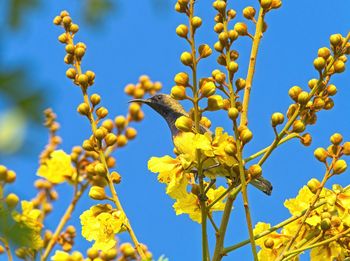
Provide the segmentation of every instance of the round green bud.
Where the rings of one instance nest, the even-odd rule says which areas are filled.
[[[187,66],[188,66],[192,65],[193,61],[193,58],[191,53],[187,52],[183,52],[181,55],[180,59],[183,64]]]
[[[336,61],[335,61],[333,65],[334,69],[334,72],[337,73],[341,73],[345,71],[345,63],[343,61],[339,60],[338,60]]]
[[[298,86],[294,86],[290,88],[288,92],[289,96],[295,101],[298,101],[298,97],[299,95],[302,91],[302,89]]]
[[[239,114],[239,112],[237,108],[233,107],[234,108],[229,108],[228,111],[228,115],[231,120],[236,120],[238,118]]]
[[[255,11],[254,7],[250,6],[246,7],[243,10],[243,15],[246,19],[251,20],[253,19],[256,13],[256,9]]]
[[[328,158],[328,153],[324,148],[320,147],[318,148],[314,151],[314,155],[318,161],[319,160],[321,162],[326,162],[327,156]]]
[[[171,97],[177,100],[182,100],[186,98],[186,90],[183,86],[179,86],[175,85],[177,86],[172,87],[171,92]]]
[[[314,60],[313,64],[316,70],[321,71],[325,68],[326,64],[326,60],[322,57],[318,57],[315,59]]]
[[[320,225],[322,230],[327,230],[331,228],[331,220],[328,218],[324,218],[326,219],[322,219]]]
[[[296,120],[293,124],[293,129],[292,127],[293,132],[300,133],[304,131],[306,127],[304,123],[302,123],[304,122],[300,120]]]
[[[92,186],[89,191],[89,197],[96,200],[102,200],[106,199],[106,196],[105,191],[103,187],[96,186]]]
[[[282,124],[284,121],[284,115],[282,113],[278,112],[274,113],[273,113],[271,117],[271,123],[272,127],[276,127],[278,125]]]
[[[11,193],[7,195],[5,200],[6,204],[9,208],[15,208],[19,201],[19,197],[15,194],[13,193]]]
[[[321,184],[320,181],[315,178],[313,178],[307,182],[307,186],[314,195],[320,187]]]
[[[340,174],[346,171],[347,167],[347,164],[345,160],[341,159],[340,159],[336,161],[333,166],[333,172],[336,174]]]
[[[339,144],[343,141],[343,137],[342,135],[338,133],[334,133],[330,138],[331,143],[335,145],[341,145]]]
[[[207,102],[207,110],[212,111],[214,111],[222,109],[224,104],[223,103],[223,99],[221,95],[211,95],[213,96],[209,96]]]
[[[239,22],[234,25],[234,29],[239,35],[243,36],[248,34],[248,29],[246,24],[242,22]]]
[[[79,105],[77,109],[78,112],[82,115],[88,115],[90,113],[90,109],[89,105],[84,102],[80,104]]]
[[[188,31],[188,27],[186,25],[182,24],[180,24],[176,29],[176,33],[179,37],[186,38],[187,38]]]
[[[305,91],[303,91],[299,93],[298,96],[298,103],[302,104],[300,105],[305,105],[309,100],[309,93]]]
[[[180,116],[175,122],[175,127],[181,131],[186,132],[191,132],[193,127],[193,123],[192,119],[186,116]]]
[[[206,82],[201,86],[200,91],[201,93],[204,97],[208,97],[214,94],[216,90],[216,84],[215,86],[214,82],[208,81]]]
[[[192,18],[191,21],[192,26],[196,29],[200,27],[202,24],[202,19],[200,17],[196,16]]]

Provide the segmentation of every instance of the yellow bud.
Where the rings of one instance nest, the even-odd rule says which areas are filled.
[[[102,163],[97,163],[94,167],[94,171],[97,175],[104,176],[106,175],[107,171],[105,167]]]
[[[334,101],[330,98],[328,97],[325,102],[324,110],[325,108],[325,110],[329,110],[333,108],[334,106]]]
[[[67,44],[65,47],[65,49],[68,54],[74,54],[75,48],[76,47],[72,44]]]
[[[271,9],[277,9],[281,7],[282,3],[282,1],[280,0],[272,0]]]
[[[206,97],[210,96],[214,94],[216,90],[216,86],[213,82],[209,81],[207,82],[206,82],[201,86],[200,90],[203,96]]]
[[[105,191],[103,187],[96,186],[92,186],[89,191],[89,197],[96,200],[102,200],[106,199],[106,196]]]
[[[223,45],[227,45],[226,44],[228,40],[229,36],[227,32],[221,32],[219,35],[219,40]]]
[[[123,116],[117,116],[114,120],[116,125],[118,129],[124,129],[126,126],[126,118]]]
[[[307,185],[311,192],[315,194],[320,187],[321,184],[320,181],[315,178],[313,178],[307,182]]]
[[[342,221],[342,219],[340,217],[336,216],[332,216],[331,219],[331,225],[335,227],[339,227],[341,225]]]
[[[212,111],[214,111],[222,109],[224,104],[222,96],[218,95],[211,95],[213,96],[209,96],[207,102],[207,110]]]
[[[198,51],[199,49],[199,53],[201,57],[201,58],[205,58],[211,55],[212,53],[212,49],[208,46],[210,45],[205,44],[201,44],[203,45],[200,45]]]
[[[187,86],[189,81],[189,77],[187,73],[181,72],[177,74],[176,75],[174,78],[174,82],[178,85],[183,86]]]
[[[350,155],[350,142],[345,142],[342,147],[342,153],[345,155]]]
[[[228,18],[233,19],[236,17],[236,11],[232,9],[229,9],[227,12],[227,14]]]
[[[108,250],[107,249],[106,256],[106,260],[114,260],[117,256],[118,253],[116,248],[112,248]]]
[[[6,179],[7,173],[7,169],[4,165],[0,165],[0,181],[4,181]]]
[[[60,25],[62,21],[62,17],[58,16],[57,16],[53,19],[53,23],[56,25]]]
[[[90,109],[89,105],[84,102],[82,103],[78,106],[77,111],[82,115],[88,115],[90,113]]]
[[[200,125],[201,124],[206,127],[209,128],[211,127],[211,122],[208,118],[203,116],[200,121]]]
[[[80,74],[79,76],[78,74],[77,81],[82,87],[86,87],[88,84],[89,79],[87,75],[83,74]]]
[[[235,83],[236,86],[238,91],[244,89],[246,85],[246,83],[245,79],[241,78],[238,78]]]
[[[229,108],[228,113],[229,118],[232,120],[236,120],[239,115],[239,112],[237,108]]]
[[[137,133],[136,129],[130,127],[126,129],[125,134],[126,138],[129,140],[131,140],[135,138],[137,134]]]
[[[171,97],[177,100],[182,100],[186,98],[186,91],[185,87],[181,86],[177,86],[177,85],[173,87],[172,86],[171,93]]]
[[[219,41],[217,41],[214,45],[214,49],[218,52],[222,52],[224,48],[224,45]]]
[[[96,115],[97,115],[99,119],[101,119],[105,118],[108,114],[108,110],[104,107],[101,107],[96,110]]]
[[[181,131],[186,132],[191,132],[193,127],[193,123],[192,119],[186,116],[180,116],[175,122],[175,127]]]
[[[333,96],[337,93],[337,89],[335,85],[331,84],[326,88],[326,89],[329,96]]]
[[[312,89],[317,86],[318,80],[319,79],[312,78],[314,79],[310,79],[308,82],[308,85],[310,89]]]
[[[13,183],[16,179],[16,173],[14,171],[10,170],[8,170],[7,173],[5,181],[7,183]]]
[[[69,13],[65,10],[63,10],[63,12],[62,10],[60,14],[61,18],[62,18],[66,16],[69,16]]]
[[[115,134],[111,133],[110,133],[106,135],[105,140],[107,146],[113,146],[117,141],[117,136]]]
[[[216,73],[214,77],[215,81],[221,84],[223,84],[225,82],[226,76],[224,73],[220,72],[218,73]]]
[[[330,41],[331,45],[336,46],[340,45],[342,41],[342,37],[341,34],[334,34],[330,36]]]
[[[224,27],[223,23],[216,23],[214,27],[214,31],[217,33],[221,33],[224,29]]]
[[[234,30],[237,31],[238,34],[242,36],[247,35],[248,33],[248,29],[246,24],[242,22],[239,22],[234,25]]]
[[[338,60],[336,61],[335,61],[333,65],[334,69],[334,72],[337,73],[341,73],[345,71],[345,63],[343,61],[339,60]]]
[[[62,33],[58,38],[59,42],[63,43],[67,43],[68,42],[68,38],[66,34],[67,33]]]
[[[64,61],[66,64],[73,64],[74,60],[74,55],[71,54],[67,54],[66,56],[65,54]]]
[[[346,171],[347,167],[347,164],[345,160],[341,159],[340,159],[336,161],[333,166],[333,172],[336,174],[340,174]]]
[[[87,251],[87,257],[91,259],[92,260],[93,260],[99,256],[99,251],[97,249],[93,248],[89,248]]]
[[[8,194],[5,200],[6,203],[9,208],[13,208],[17,206],[15,205],[17,205],[19,201],[19,197],[15,194],[13,193],[9,193],[11,194]]]
[[[192,25],[195,29],[200,27],[202,24],[202,19],[200,17],[196,16],[191,19],[191,23]]]
[[[304,123],[302,123],[304,122],[300,120],[296,120],[293,124],[292,130],[294,131],[292,132],[300,133],[304,131],[306,127]]]
[[[135,85],[133,84],[129,84],[125,86],[124,91],[125,93],[131,96],[133,95],[135,89]]]
[[[319,48],[318,52],[318,56],[324,58],[326,60],[330,57],[331,53],[331,51],[326,47],[321,47],[323,48]]]
[[[128,140],[126,136],[124,135],[118,135],[117,138],[117,146],[119,147],[123,147],[127,144]]]
[[[71,25],[72,20],[70,16],[66,16],[62,18],[62,22],[63,24],[66,28],[69,27],[70,23]]]
[[[76,47],[74,53],[77,58],[80,59],[85,55],[85,50],[86,52],[85,48],[81,47]]]
[[[89,151],[93,151],[94,149],[94,147],[91,141],[89,140],[84,140],[83,144],[82,146],[84,150]]]
[[[298,96],[298,103],[302,104],[300,105],[304,105],[308,102],[309,98],[309,93],[305,91],[303,91],[299,93]]]
[[[115,171],[112,172],[110,177],[113,183],[118,184],[121,182],[121,175]]]
[[[66,75],[69,79],[75,79],[76,75],[76,70],[73,68],[69,68],[68,70],[67,68]]]
[[[313,64],[316,70],[321,71],[325,68],[326,64],[326,60],[322,57],[318,57],[314,60]]]
[[[306,146],[310,146],[312,141],[312,136],[308,133],[307,133],[303,135],[300,140],[303,145]]]
[[[282,124],[284,121],[284,115],[282,113],[276,112],[277,113],[273,113],[271,117],[271,123],[273,127],[277,127],[275,126]]]
[[[79,30],[79,26],[76,24],[72,23],[69,28],[69,31],[73,33],[74,34],[78,32]]]
[[[272,249],[274,245],[274,240],[271,238],[267,238],[264,242],[264,246],[267,248]]]
[[[105,137],[107,133],[105,129],[103,128],[98,128],[94,133],[94,137],[99,140],[101,140]]]
[[[253,8],[255,7],[249,6],[243,9],[243,16],[247,19],[252,20],[254,17],[256,13],[256,10]]]
[[[100,103],[101,99],[100,95],[99,95],[95,93],[90,96],[90,100],[93,105],[94,106],[98,105]]]
[[[257,178],[261,176],[262,174],[262,169],[260,165],[259,164],[255,164],[251,166],[250,166],[248,170],[248,171],[252,178]]]
[[[237,152],[237,148],[235,144],[233,143],[229,143],[225,146],[224,150],[226,154],[227,152],[227,154],[233,156],[234,154],[235,156]]]
[[[326,162],[327,156],[328,158],[328,153],[324,148],[320,147],[318,148],[314,151],[314,155],[318,161],[319,160],[321,162]]]
[[[218,0],[213,3],[213,7],[218,11],[220,12],[224,12],[226,8],[226,3],[227,2]]]
[[[187,52],[183,52],[181,55],[180,59],[183,64],[187,66],[188,66],[192,65],[193,61],[193,58],[191,53]]]
[[[249,142],[253,137],[253,133],[247,128],[243,129],[240,133],[240,137],[241,141],[245,144]]]
[[[186,25],[182,24],[180,25],[176,28],[176,34],[181,37],[184,38],[186,38],[188,33],[188,27]]]
[[[85,74],[88,78],[89,84],[90,84],[94,81],[95,77],[95,73],[92,71],[89,70],[85,72]]]
[[[340,145],[340,144],[343,140],[343,138],[341,134],[337,133],[336,133],[334,134],[330,137],[330,139],[331,143],[335,145]]]
[[[298,101],[298,97],[299,95],[302,91],[302,89],[298,86],[294,86],[290,88],[288,93],[291,98],[295,101]]]
[[[265,10],[270,8],[272,4],[272,0],[260,0],[260,4],[263,9],[265,9]]]

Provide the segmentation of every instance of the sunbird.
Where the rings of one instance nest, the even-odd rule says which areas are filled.
[[[177,119],[182,116],[188,116],[188,114],[180,103],[169,95],[165,94],[157,94],[147,99],[134,99],[128,102],[137,102],[145,104],[149,106],[163,117],[167,123],[170,129],[173,138],[180,134],[182,132],[174,125]],[[272,189],[272,184],[267,180],[262,177],[255,178],[250,183],[261,191],[268,195],[271,195]],[[200,133],[203,134],[207,132],[212,133],[206,126],[200,125]],[[239,176],[237,172],[237,177]]]

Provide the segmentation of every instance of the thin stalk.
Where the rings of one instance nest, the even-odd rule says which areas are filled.
[[[240,122],[240,126],[247,126],[248,122],[248,109],[249,103],[252,84],[255,71],[257,56],[258,51],[263,32],[264,16],[265,14],[263,8],[260,8],[257,22],[256,27],[255,33],[253,38],[253,42],[251,52],[250,59],[247,76],[246,79],[246,84],[244,92],[242,107],[242,110]]]
[[[303,211],[298,215],[289,218],[272,227],[267,230],[260,233],[254,236],[255,240],[259,239],[289,224],[297,220],[303,216],[308,210],[309,209],[306,209]],[[224,248],[223,253],[223,255],[227,255],[226,254],[246,245],[250,243],[250,239],[247,239],[243,241],[236,244],[235,245]],[[326,200],[324,200],[315,205],[312,209],[313,210],[325,204],[326,204]]]
[[[4,238],[0,238],[0,240],[3,244],[8,258],[8,261],[12,261],[13,259],[11,251],[8,243],[6,239]]]

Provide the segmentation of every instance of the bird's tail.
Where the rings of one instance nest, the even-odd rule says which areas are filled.
[[[268,195],[271,195],[273,187],[271,183],[267,180],[262,177],[260,177],[251,181],[250,183],[255,187],[261,191]]]

